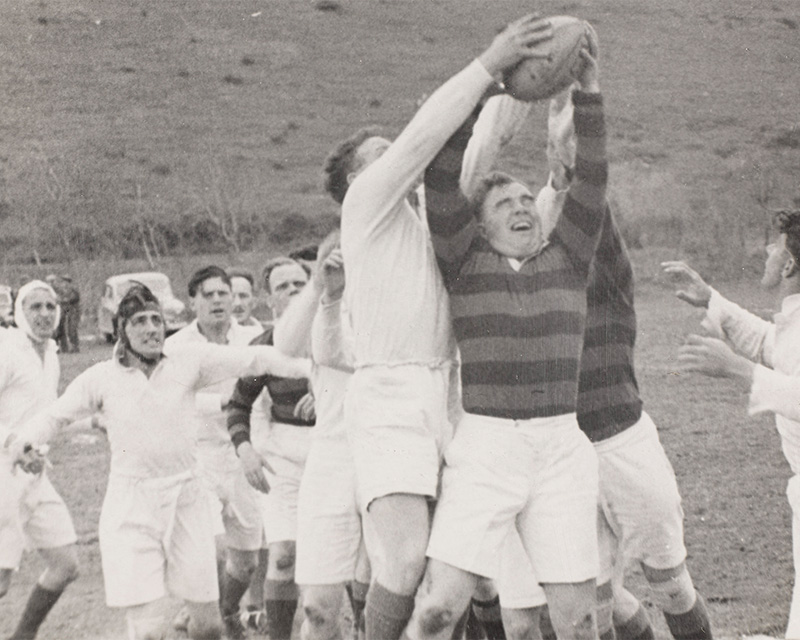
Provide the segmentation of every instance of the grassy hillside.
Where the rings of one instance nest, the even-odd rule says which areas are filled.
[[[520,0],[342,0],[340,11],[319,11],[307,0],[40,0],[6,0],[0,25],[0,84],[3,90],[0,148],[0,230],[6,262],[30,261],[33,253],[71,258],[83,249],[94,254],[144,256],[140,235],[167,253],[182,249],[164,226],[188,230],[188,246],[215,251],[224,247],[201,211],[232,215],[253,231],[242,243],[258,250],[320,234],[332,224],[335,205],[320,190],[320,164],[334,143],[365,123],[377,123],[394,136],[414,111],[415,103],[479,52],[496,28],[532,7]],[[615,199],[632,244],[666,244],[709,259],[715,270],[738,273],[762,242],[767,218],[757,202],[785,206],[800,197],[800,130],[797,117],[800,12],[793,0],[694,2],[690,0],[582,0],[536,3],[544,14],[569,13],[588,18],[598,30],[602,51],[602,82],[610,125]],[[508,168],[543,181],[544,104],[507,156]]]

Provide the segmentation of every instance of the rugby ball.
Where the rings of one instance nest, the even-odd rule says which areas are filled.
[[[554,16],[547,18],[552,27],[552,37],[531,47],[538,55],[524,60],[506,72],[503,80],[506,89],[511,96],[521,101],[534,101],[547,99],[560,92],[572,84],[581,70],[582,60],[580,50],[587,45],[593,55],[597,56],[597,44],[596,35],[588,22],[571,16]]]

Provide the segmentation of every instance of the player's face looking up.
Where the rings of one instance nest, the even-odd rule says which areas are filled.
[[[45,340],[50,338],[55,330],[56,326],[57,310],[57,302],[54,296],[48,291],[44,289],[37,289],[28,293],[23,302],[22,307],[27,321],[35,335],[40,340]]]
[[[767,257],[765,261],[764,273],[761,282],[762,287],[769,289],[773,289],[779,285],[782,279],[782,272],[785,265],[792,258],[789,252],[786,248],[786,238],[785,234],[781,234],[775,243],[769,244],[766,249],[767,253]]]
[[[541,220],[535,206],[535,198],[528,188],[517,182],[492,187],[486,196],[481,208],[479,221],[481,234],[496,251],[507,257],[524,258],[534,255],[542,246],[543,238]]]
[[[231,277],[233,303],[232,314],[240,324],[248,321],[252,315],[255,300],[253,294],[252,286],[247,278],[241,277]]]
[[[191,306],[197,317],[198,324],[201,328],[219,326],[230,321],[232,312],[233,302],[231,287],[218,277],[213,277],[202,282],[195,295],[191,300]]]
[[[162,353],[165,335],[165,328],[162,315],[158,311],[146,310],[134,314],[125,324],[124,329],[130,346],[133,351],[147,358],[158,358]]]
[[[290,302],[292,297],[298,294],[304,288],[308,281],[308,276],[305,270],[298,263],[290,263],[276,266],[271,272],[269,278],[269,293],[267,297],[267,302],[275,318],[280,317]]]

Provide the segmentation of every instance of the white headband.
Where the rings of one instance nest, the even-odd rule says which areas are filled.
[[[26,297],[32,292],[40,289],[49,292],[57,301],[57,295],[53,288],[45,282],[40,280],[33,280],[20,287],[16,297],[14,308],[14,320],[18,328],[22,329],[31,339],[37,342],[43,342],[43,340],[35,334],[28,321],[23,309],[23,303]],[[60,307],[57,303],[56,310],[55,328],[59,325],[61,311]]]

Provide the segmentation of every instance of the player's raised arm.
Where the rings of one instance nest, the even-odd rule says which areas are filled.
[[[311,327],[321,298],[325,295],[329,287],[339,288],[339,296],[344,283],[341,252],[338,248],[339,240],[339,231],[330,234],[321,244],[318,250],[317,265],[309,284],[296,297],[283,312],[274,325],[273,340],[275,347],[287,355],[295,357],[309,357],[311,353]],[[334,284],[328,284],[332,280],[338,281]]]
[[[405,197],[435,155],[471,112],[488,87],[506,70],[527,57],[537,55],[532,46],[551,37],[550,24],[532,13],[512,23],[494,39],[492,43],[478,58],[436,90],[421,107],[409,124],[384,153],[355,179],[348,192],[349,209],[357,209],[360,202],[369,203],[370,211],[363,212],[376,225],[375,210],[387,211],[393,203]]]
[[[566,247],[575,265],[583,271],[587,272],[595,253],[603,223],[603,215],[606,209],[606,193],[608,178],[608,164],[606,152],[606,132],[603,108],[603,101],[599,85],[599,67],[596,58],[586,46],[580,53],[584,63],[578,79],[578,88],[571,93],[574,109],[573,119],[576,138],[576,155],[574,172],[561,215],[554,231],[554,237]]]

